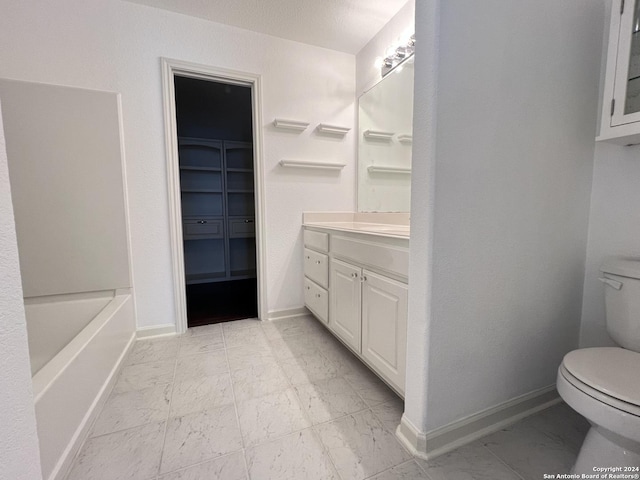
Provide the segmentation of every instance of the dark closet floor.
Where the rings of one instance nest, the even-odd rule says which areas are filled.
[[[186,290],[188,326],[191,327],[218,323],[240,319],[257,317],[257,279],[248,279],[223,282],[189,285]]]

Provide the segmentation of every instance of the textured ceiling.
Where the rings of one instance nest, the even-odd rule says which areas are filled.
[[[205,19],[300,42],[355,54],[400,10],[407,0],[128,0],[133,2]]]

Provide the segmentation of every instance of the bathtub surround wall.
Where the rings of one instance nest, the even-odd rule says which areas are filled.
[[[429,138],[433,119],[418,111],[432,99],[433,70],[418,63],[432,61],[427,52],[417,49],[416,94],[413,167],[419,169],[413,177],[412,193],[436,187],[432,203],[426,192],[424,202],[412,201],[412,258],[408,365],[418,364],[408,376],[418,379],[408,391],[404,425],[414,433],[414,445],[421,438],[423,450],[430,451],[430,434],[459,426],[475,414],[489,416],[513,406],[513,400],[530,400],[528,394],[547,394],[554,384],[558,365],[566,352],[577,347],[582,301],[582,288],[597,112],[604,2],[567,1],[517,2],[460,0],[440,3],[437,75],[437,124],[435,137]],[[433,1],[417,3],[417,41],[430,34]],[[435,176],[425,185],[428,168],[435,169]]]
[[[0,371],[0,422],[3,430],[0,439],[0,480],[38,480],[42,478],[40,470],[40,460],[29,360],[26,323],[23,302],[15,226],[8,170],[2,117],[0,112],[0,279],[0,346],[0,363],[2,367]]]
[[[264,159],[266,199],[267,294],[269,312],[303,306],[300,219],[304,210],[355,210],[353,187],[355,181],[354,128],[342,139],[317,134],[315,127],[319,122],[354,127],[355,56],[298,43],[123,1],[99,0],[89,3],[78,0],[64,0],[53,4],[42,2],[12,2],[4,7],[0,20],[0,77],[4,77],[121,92],[122,96],[131,228],[133,273],[139,327],[174,325],[170,245],[160,58],[165,57],[263,75]],[[280,168],[278,163],[283,158],[291,159],[331,161],[348,165],[339,173]],[[277,130],[270,125],[275,117],[308,121],[312,126],[300,134]]]
[[[0,98],[5,101],[3,115],[7,145],[7,152],[18,242],[30,355],[32,359],[33,388],[42,474],[48,480],[61,478],[87,432],[96,409],[108,393],[111,379],[118,370],[124,356],[135,337],[135,315],[131,287],[119,96],[113,93],[18,81],[0,80]]]
[[[130,287],[125,198],[124,194],[118,94],[26,82],[0,80],[0,97],[3,101],[5,130],[24,293],[25,298],[84,292],[94,292]]]

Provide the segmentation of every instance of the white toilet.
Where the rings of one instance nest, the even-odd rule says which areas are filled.
[[[605,262],[601,269],[604,275],[600,280],[605,284],[606,318],[607,329],[611,337],[621,347],[589,348],[576,350],[567,354],[558,370],[557,385],[558,392],[565,402],[589,421],[591,426],[582,446],[572,473],[583,474],[594,474],[594,468],[617,467],[640,467],[640,259],[615,258]],[[635,470],[627,473],[639,473]]]

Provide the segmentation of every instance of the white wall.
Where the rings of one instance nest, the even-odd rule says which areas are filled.
[[[89,2],[65,0],[58,2],[8,2],[0,17],[0,77],[122,92],[131,229],[133,272],[139,327],[174,323],[161,83],[160,56],[259,74],[263,75],[264,167],[266,176],[267,266],[268,310],[274,310],[303,306],[300,225],[303,210],[354,210],[354,130],[341,140],[316,135],[312,128],[320,122],[354,126],[355,58],[351,55],[301,44],[122,1],[100,0]],[[302,159],[327,159],[348,164],[340,174],[320,174],[282,169],[276,164],[282,157]],[[311,121],[312,127],[301,135],[279,132],[268,125],[276,116]]]
[[[595,130],[597,122],[598,84],[604,11],[603,2],[566,1],[520,2],[458,0],[440,3],[437,126],[434,158],[420,158],[428,150],[417,145],[432,125],[427,114],[414,114],[414,162],[435,162],[435,194],[433,210],[414,201],[412,205],[412,250],[429,250],[428,235],[413,237],[414,218],[421,216],[431,217],[433,230],[433,260],[430,275],[412,277],[410,297],[431,295],[430,306],[411,297],[411,308],[409,332],[428,332],[428,346],[409,343],[409,358],[420,349],[428,351],[427,379],[420,378],[407,400],[408,419],[424,433],[553,383],[562,356],[578,344]],[[425,107],[430,80],[427,68],[416,68],[416,109]],[[418,30],[429,25],[430,2],[419,3],[416,23]],[[424,187],[417,176],[412,183],[412,192]],[[428,233],[429,222],[415,222]]]
[[[356,93],[358,97],[365,91],[370,88],[381,79],[380,68],[375,67],[375,62],[378,57],[384,57],[386,50],[392,45],[399,42],[398,41],[402,35],[408,33],[414,33],[415,27],[415,0],[409,0],[398,12],[361,50],[356,56]]]
[[[15,227],[11,197],[2,119],[0,113],[0,279],[0,346],[0,365],[0,423],[2,432],[0,439],[0,480],[41,480],[40,461],[30,369],[25,315],[24,311]]]
[[[615,255],[640,256],[640,146],[627,147],[604,143],[597,143],[595,151],[595,158],[589,227],[589,232],[584,289],[580,343],[582,347],[615,345],[606,331],[605,320],[604,287],[597,279],[601,274],[599,268],[606,257]]]
[[[605,317],[604,287],[597,279],[601,274],[599,269],[606,257],[615,255],[632,256],[640,256],[640,190],[638,186],[640,179],[640,146],[627,147],[604,143],[596,143],[592,190],[587,253],[584,284],[580,340],[580,347],[603,346],[616,345],[606,332]],[[605,74],[610,16],[610,9],[607,5],[605,20],[603,51],[601,66],[600,97],[601,101]]]

